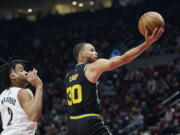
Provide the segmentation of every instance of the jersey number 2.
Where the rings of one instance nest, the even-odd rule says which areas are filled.
[[[8,107],[7,106],[8,112],[8,113],[10,116],[10,118],[7,124],[7,126],[11,125],[11,122],[13,118],[13,114],[12,110]]]
[[[68,87],[66,90],[68,100],[67,98],[67,101],[69,106],[74,105],[72,104],[77,104],[81,102],[82,102],[82,89],[81,85],[77,84],[75,85],[71,86],[73,87]]]

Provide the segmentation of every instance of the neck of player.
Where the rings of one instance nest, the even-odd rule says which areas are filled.
[[[24,88],[28,85],[24,83],[19,83],[11,81],[11,86],[10,84],[11,88],[13,86],[21,88]]]

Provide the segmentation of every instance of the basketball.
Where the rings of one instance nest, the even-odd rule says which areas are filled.
[[[153,32],[155,28],[159,28],[164,27],[165,23],[163,18],[159,13],[155,12],[148,12],[144,14],[140,17],[138,24],[138,28],[140,33],[144,36],[145,36],[145,32],[147,31],[148,35],[151,35]]]

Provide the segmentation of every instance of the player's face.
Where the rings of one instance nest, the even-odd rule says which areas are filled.
[[[26,72],[23,66],[24,65],[18,64],[16,64],[15,69],[11,71],[13,72],[10,73],[10,77],[12,81],[13,79],[16,83],[21,84],[27,85],[28,84],[27,77],[28,74],[27,71]]]
[[[89,44],[87,44],[84,46],[84,50],[83,53],[84,51],[84,56],[86,60],[87,63],[91,63],[97,60],[98,58],[98,54],[95,49],[93,45]]]

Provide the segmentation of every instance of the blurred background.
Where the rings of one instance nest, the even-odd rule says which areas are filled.
[[[105,122],[110,129],[113,135],[177,135],[180,131],[179,125],[180,119],[180,0],[73,0],[0,0],[0,57],[8,61],[10,57],[27,60],[31,66],[27,68],[36,67],[44,83],[44,99],[43,114],[38,124],[38,129],[36,135],[67,135],[67,125],[68,117],[65,98],[65,91],[63,87],[63,80],[67,72],[74,67],[76,63],[72,56],[72,49],[75,44],[81,42],[91,42],[96,48],[100,57],[108,58],[122,54],[129,49],[144,41],[144,39],[138,31],[137,25],[139,17],[146,12],[151,11],[159,12],[164,18],[166,23],[165,32],[161,39],[134,61],[113,71],[105,73],[101,79],[100,91],[101,91],[102,114]]]

